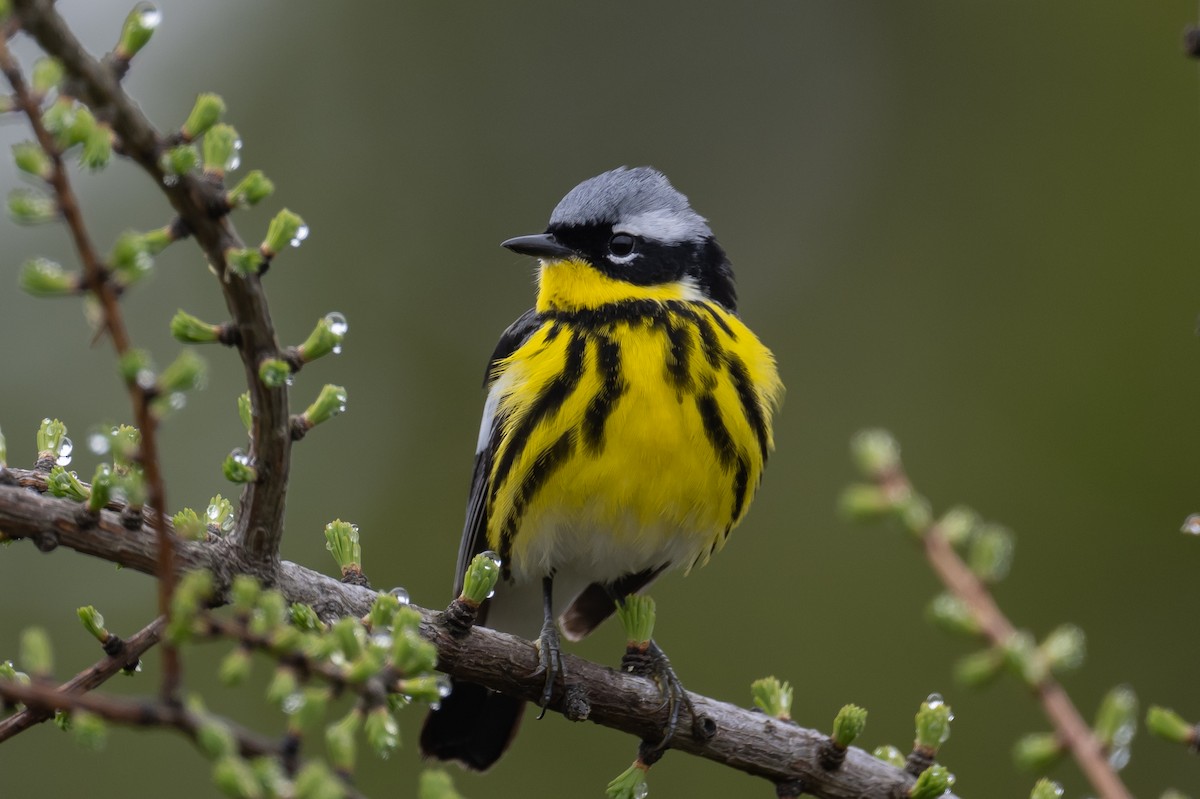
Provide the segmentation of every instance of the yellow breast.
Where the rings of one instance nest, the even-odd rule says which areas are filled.
[[[582,308],[542,307],[544,323],[525,344],[497,365],[498,418],[503,421],[490,475],[488,538],[517,579],[547,574],[553,569],[576,568],[598,581],[666,564],[689,568],[722,546],[730,530],[742,519],[758,484],[771,444],[771,417],[783,393],[772,355],[737,317],[711,302],[647,296]]]

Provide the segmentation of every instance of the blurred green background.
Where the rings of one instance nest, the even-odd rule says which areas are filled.
[[[321,531],[336,516],[362,526],[366,570],[377,586],[405,585],[421,605],[447,602],[480,409],[480,376],[498,333],[533,301],[532,262],[497,248],[504,237],[541,230],[559,197],[580,180],[622,163],[661,167],[709,220],[738,268],[743,317],[776,352],[790,393],[777,426],[777,450],[754,509],[721,556],[686,580],[676,575],[658,584],[659,637],[690,689],[747,705],[752,679],[773,673],[796,683],[795,718],[825,728],[845,701],[871,710],[863,745],[909,745],[917,703],[935,689],[953,704],[958,720],[944,755],[966,797],[1026,796],[1034,777],[1014,771],[1009,752],[1018,735],[1047,727],[1035,703],[1009,680],[976,694],[953,685],[951,663],[969,649],[921,620],[936,583],[912,544],[896,531],[848,526],[834,510],[840,488],[852,478],[846,442],[859,427],[883,424],[901,437],[910,473],[939,509],[964,501],[1017,531],[1017,562],[996,596],[1015,622],[1041,635],[1068,619],[1088,631],[1089,663],[1065,684],[1088,718],[1107,688],[1128,681],[1142,697],[1200,719],[1194,676],[1200,645],[1193,608],[1200,542],[1177,532],[1184,516],[1200,507],[1196,483],[1200,380],[1198,233],[1200,79],[1178,44],[1195,3],[752,2],[719,6],[690,3],[163,3],[164,23],[126,83],[161,128],[177,126],[199,91],[219,91],[245,141],[244,168],[263,168],[279,187],[266,208],[238,215],[237,226],[254,242],[282,204],[302,213],[314,232],[301,250],[284,253],[267,281],[281,339],[298,343],[325,311],[342,310],[352,324],[345,354],[304,370],[293,395],[301,408],[325,381],[348,386],[351,411],[296,448],[284,557],[332,572]],[[14,289],[18,264],[36,252],[73,263],[61,228],[20,229],[2,220],[0,418],[13,464],[31,463],[38,420],[57,415],[81,443],[90,425],[130,418],[106,341],[93,348],[78,303],[32,300]],[[82,754],[49,724],[0,747],[0,795],[23,796],[212,796],[206,764],[178,737],[117,730],[103,755]],[[0,552],[0,655],[14,653],[19,629],[34,622],[53,630],[64,676],[98,655],[74,619],[74,607],[94,602],[117,631],[131,633],[153,613],[153,581],[64,551],[47,557],[19,544]],[[555,716],[526,724],[510,755],[485,777],[457,777],[467,797],[596,796],[636,753],[629,737]],[[210,385],[164,428],[169,503],[200,507],[224,485],[218,464],[243,439],[234,406],[242,369],[230,353],[210,349]],[[135,339],[166,363],[174,354],[166,323],[177,307],[220,320],[224,305],[197,249],[185,243],[166,252],[153,279],[125,302]],[[121,164],[78,183],[90,225],[104,248],[121,229],[163,225],[167,206],[138,171]],[[671,754],[651,774],[652,796],[768,796],[772,788],[709,762]],[[1200,786],[1196,760],[1140,731],[1125,778],[1139,796]],[[208,692],[211,706],[275,731],[278,717],[255,713],[266,672],[249,692],[217,691],[212,674],[223,647],[189,652],[187,685]],[[404,715],[405,748],[388,763],[364,757],[360,786],[371,796],[413,796],[418,766],[415,711]],[[112,46],[128,3],[64,1],[58,5],[96,53]],[[573,652],[614,664],[622,647],[618,630],[606,628]],[[1071,762],[1053,772],[1074,798],[1088,793]],[[154,691],[157,656],[141,679],[114,683],[122,691]],[[19,119],[2,119],[3,145],[28,137]],[[81,450],[73,466],[90,475],[96,458]],[[0,184],[19,182],[5,158]]]

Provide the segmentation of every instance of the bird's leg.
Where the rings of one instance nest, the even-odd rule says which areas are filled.
[[[543,599],[544,621],[539,638],[539,667],[537,673],[545,672],[546,679],[540,703],[541,712],[538,719],[543,717],[550,702],[556,680],[561,676],[565,676],[565,670],[563,665],[559,637],[554,618],[552,596],[553,574],[543,577]]]
[[[661,647],[652,638],[643,645],[630,644],[620,666],[625,672],[654,679],[659,688],[664,704],[668,709],[668,717],[661,740],[653,746],[653,751],[661,751],[667,747],[677,731],[681,712],[685,707],[695,723],[698,719],[693,703]],[[618,608],[624,608],[626,603],[625,597],[610,593]]]

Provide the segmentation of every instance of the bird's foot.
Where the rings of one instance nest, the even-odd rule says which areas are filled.
[[[663,731],[661,740],[652,748],[657,752],[666,748],[677,732],[681,713],[686,708],[693,721],[697,720],[695,708],[688,694],[675,672],[669,660],[661,648],[652,639],[644,650],[629,649],[622,661],[622,670],[636,675],[650,677],[657,683],[664,706],[668,708],[668,719]]]
[[[556,681],[565,674],[558,632],[552,619],[548,619],[542,627],[537,646],[539,654],[539,666],[534,675],[545,673],[545,683],[539,705],[541,711],[537,718],[542,719],[551,700]]]

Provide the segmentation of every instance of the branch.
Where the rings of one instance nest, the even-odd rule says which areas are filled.
[[[98,687],[124,669],[157,643],[166,621],[165,617],[160,616],[130,638],[125,640],[119,651],[102,659],[89,668],[82,671],[69,681],[58,687],[59,692],[68,694],[85,693]],[[0,721],[0,743],[52,717],[52,712],[29,707]]]
[[[188,174],[168,182],[159,161],[165,140],[125,92],[111,70],[88,53],[56,11],[52,0],[14,0],[13,5],[22,28],[34,37],[42,49],[59,60],[73,80],[72,87],[81,100],[91,107],[97,118],[108,120],[121,141],[123,153],[139,164],[165,194],[181,220],[199,244],[216,273],[237,331],[237,348],[242,359],[254,409],[251,453],[259,479],[245,486],[232,542],[252,561],[276,562],[283,529],[284,509],[290,463],[291,434],[287,387],[267,388],[257,375],[261,361],[285,356],[279,345],[259,276],[234,277],[227,271],[226,252],[246,247],[229,218],[223,186]]]
[[[913,783],[913,777],[852,746],[840,768],[827,770],[820,764],[828,735],[698,694],[689,694],[699,717],[710,720],[716,731],[711,736],[683,725],[671,745],[674,749],[718,762],[774,783],[802,783],[806,794],[833,799],[864,796],[904,797]],[[15,485],[0,484],[0,529],[10,539],[30,539],[44,552],[62,546],[153,575],[155,538],[148,526],[133,531],[121,527],[119,506],[103,511],[86,530],[79,523],[81,505],[27,490],[45,490],[45,476],[33,471],[10,469],[6,473]],[[416,608],[422,615],[422,634],[438,647],[438,670],[532,702],[539,699],[544,685],[536,650],[528,640],[479,626],[457,636],[438,611]],[[324,618],[366,615],[376,594],[365,588],[346,584],[293,563],[245,564],[229,558],[230,545],[219,540],[203,544],[178,542],[179,569],[209,568],[224,591],[235,573],[248,573],[279,589],[289,601],[309,603]],[[565,665],[574,685],[585,687],[590,707],[587,719],[643,739],[660,735],[667,713],[655,682],[565,654]],[[549,710],[564,712],[564,688],[557,686]]]

